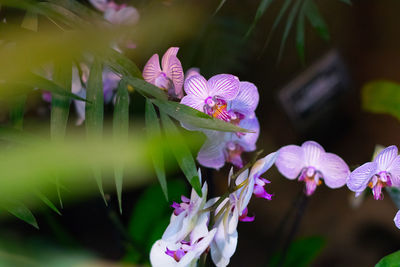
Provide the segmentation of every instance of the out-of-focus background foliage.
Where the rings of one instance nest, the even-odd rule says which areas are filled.
[[[214,16],[218,2],[209,0],[198,1],[168,0],[156,1],[133,0],[123,2],[138,8],[146,31],[137,30],[137,47],[125,53],[141,68],[153,53],[161,54],[170,46],[180,46],[179,56],[186,71],[190,67],[198,67],[207,78],[218,73],[233,73],[242,80],[256,83],[260,93],[260,102],[257,113],[262,128],[257,146],[267,152],[273,151],[286,144],[300,144],[305,140],[311,139],[319,142],[329,151],[339,154],[352,168],[371,159],[376,144],[386,145],[399,145],[400,123],[395,117],[365,112],[361,104],[363,86],[373,80],[388,80],[400,83],[400,36],[398,31],[400,2],[396,0],[354,0],[350,6],[338,1],[315,0],[329,30],[330,41],[323,41],[307,21],[305,28],[305,59],[303,64],[296,48],[296,23],[291,29],[279,59],[279,54],[289,11],[270,37],[270,31],[285,1],[274,1],[265,12],[249,36],[245,37],[256,13],[260,1],[245,1],[227,0]],[[146,264],[148,252],[153,241],[159,238],[168,222],[171,211],[153,172],[139,153],[130,155],[128,146],[120,152],[133,163],[127,170],[122,198],[123,214],[119,214],[118,202],[114,188],[112,172],[104,173],[107,207],[98,191],[95,181],[89,173],[80,178],[71,173],[71,184],[63,190],[64,208],[59,208],[56,195],[48,195],[61,212],[61,216],[42,204],[32,206],[39,225],[39,230],[5,213],[1,214],[0,257],[5,266],[43,266],[44,261],[50,266],[72,266],[66,259],[87,262],[95,266],[116,264],[121,262]],[[301,247],[316,248],[302,253],[308,256],[320,251],[312,266],[372,266],[384,256],[400,249],[400,232],[392,222],[397,209],[387,194],[383,201],[375,201],[367,194],[361,203],[355,204],[352,193],[346,188],[331,190],[322,185],[311,198],[300,226],[297,240],[290,248],[296,252]],[[280,90],[332,49],[339,52],[351,82],[331,104],[331,108],[306,128],[290,120],[278,98]],[[231,266],[257,266],[271,262],[279,244],[276,232],[286,211],[291,208],[303,184],[283,179],[274,168],[266,178],[272,180],[267,190],[275,195],[272,201],[254,200],[248,210],[256,215],[255,223],[240,223],[238,248],[231,261]],[[42,101],[40,92],[33,91],[29,94],[24,121],[24,130],[48,137],[50,105]],[[130,113],[132,150],[142,148],[144,153],[148,152],[142,138],[145,101],[136,91],[131,97]],[[188,195],[189,187],[182,173],[173,167],[167,173],[169,200],[178,200],[181,194]],[[213,187],[210,194],[216,195],[225,191],[228,169],[224,168],[219,173],[203,169],[203,175]],[[35,166],[35,161],[62,160],[62,156],[54,159],[53,147],[35,146],[37,158],[21,157],[21,170],[29,170],[27,166]],[[23,15],[15,9],[2,8],[0,14],[11,24],[20,25]],[[70,136],[72,160],[69,164],[80,165],[75,156],[90,158],[90,154],[79,151],[80,143]],[[172,9],[177,11],[174,27],[183,29],[174,33],[162,23]],[[9,154],[5,154],[1,174],[3,182],[9,180],[18,184],[12,177],[6,177],[7,161],[18,155],[13,149]],[[8,122],[8,104],[1,104],[0,123],[5,126]],[[105,106],[105,131],[112,115],[113,106]],[[76,127],[71,120],[68,126],[69,132],[83,132],[83,127]],[[93,160],[107,168],[107,158],[100,155]],[[201,135],[189,134],[188,140],[201,139]],[[171,156],[166,155],[166,166],[176,166],[175,162],[167,162]],[[116,152],[105,144],[103,153]],[[194,143],[191,150],[196,154],[199,144]],[[10,68],[3,71],[16,71],[10,62]],[[89,45],[94,40],[82,40]],[[84,5],[89,6],[89,2],[81,0]],[[38,200],[23,199],[32,203]]]

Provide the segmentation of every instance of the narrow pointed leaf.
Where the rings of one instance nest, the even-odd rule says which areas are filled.
[[[51,201],[51,200],[46,197],[45,195],[38,191],[35,191],[36,196],[42,201],[50,208],[59,215],[61,215],[61,213],[57,208]]]
[[[140,78],[136,78],[131,76],[125,76],[123,79],[141,94],[146,97],[158,99],[163,100],[167,100],[167,94],[159,88],[147,82]]]
[[[190,150],[189,149],[186,144],[181,141],[179,142],[182,138],[177,128],[168,116],[164,112],[160,111],[161,118],[166,136],[170,144],[174,144],[171,149],[181,169],[185,175],[187,179],[196,192],[200,197],[202,196],[200,180],[196,169],[196,165]]]
[[[305,11],[306,1],[304,2],[303,3],[299,13],[297,21],[296,38],[296,47],[300,60],[304,65],[305,61]]]
[[[22,130],[23,126],[24,110],[25,112],[26,95],[20,95],[22,96],[17,96],[11,101],[10,106],[11,104],[10,115],[10,120],[13,128],[20,130]]]
[[[22,220],[36,228],[39,229],[39,227],[35,218],[31,211],[23,204],[21,203],[11,203],[4,207],[7,211],[16,217]]]
[[[285,0],[285,1],[278,14],[278,15],[273,24],[269,34],[268,35],[266,42],[264,46],[264,50],[268,45],[270,40],[279,24],[282,19],[284,15],[288,9],[292,1],[293,0]]]
[[[288,37],[294,21],[296,16],[298,12],[302,2],[301,0],[297,0],[293,6],[288,16],[288,17],[284,31],[284,32],[279,50],[278,61],[280,61],[285,44]]]
[[[261,0],[256,12],[254,19],[246,34],[244,38],[247,40],[254,29],[258,22],[264,14],[270,5],[274,0]]]
[[[305,13],[307,17],[312,26],[316,29],[318,34],[321,38],[325,40],[329,40],[330,36],[327,25],[326,24],[318,9],[317,5],[315,4],[313,0],[305,0],[307,1],[305,9]]]
[[[231,132],[250,132],[249,130],[241,128],[232,124],[212,117],[204,113],[192,108],[182,104],[176,102],[170,101],[166,101],[153,99],[152,102],[161,110],[182,123],[188,124],[199,128],[206,129]]]
[[[87,88],[86,99],[91,103],[86,103],[85,108],[85,115],[86,129],[88,140],[100,141],[102,137],[103,126],[104,106],[103,84],[102,81],[102,65],[96,57],[91,67],[89,76],[87,84]],[[107,205],[102,184],[101,170],[95,167],[93,169],[95,179],[105,203]]]
[[[214,13],[215,16],[223,6],[225,4],[226,0],[221,0],[217,8]]]
[[[142,79],[143,78],[140,70],[135,63],[128,58],[122,54],[112,49],[107,50],[107,55],[105,59],[107,64],[108,65],[118,73],[122,74],[124,76],[133,76],[133,77]]]
[[[161,131],[158,118],[154,106],[150,100],[146,100],[145,119],[147,135],[150,142],[148,143],[152,144],[151,140],[158,139],[161,137]],[[152,154],[152,159],[155,171],[163,192],[167,201],[168,201],[168,193],[167,184],[164,165],[164,160],[162,150],[155,148]]]
[[[113,132],[115,140],[121,142],[128,142],[129,124],[129,94],[125,83],[121,82],[118,87],[116,95],[116,99],[114,107],[113,128]],[[122,188],[123,180],[124,166],[119,162],[115,163],[114,173],[118,200],[120,212],[122,215],[122,205],[121,201],[122,195]]]

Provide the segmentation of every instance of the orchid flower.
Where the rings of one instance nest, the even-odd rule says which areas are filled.
[[[207,139],[198,153],[197,159],[200,164],[206,167],[218,169],[224,166],[225,162],[229,162],[240,169],[244,165],[241,156],[242,152],[249,152],[255,150],[260,128],[259,123],[256,117],[250,119],[250,118],[240,121],[239,126],[254,132],[238,136],[236,133],[228,132],[208,131],[204,131],[207,137]]]
[[[346,163],[338,156],[334,154],[325,152],[325,150],[317,143],[313,141],[307,141],[302,144],[302,146],[292,145],[285,146],[280,149],[279,155],[275,163],[280,173],[287,178],[292,180],[297,178],[301,181],[305,181],[305,192],[308,196],[313,194],[317,186],[322,183],[321,179],[323,179],[328,187],[333,188],[338,188],[346,184],[347,179],[350,172]]]
[[[162,58],[162,63],[161,61],[162,70],[160,66],[158,54],[154,54],[148,61],[145,66],[143,70],[143,76],[144,80],[168,92],[168,94],[172,97],[180,99],[183,97],[183,93],[182,89],[184,81],[184,76],[182,66],[180,60],[176,57],[179,49],[178,47],[170,47],[165,53]]]
[[[174,202],[171,206],[175,209],[171,216],[170,223],[167,228],[162,237],[163,240],[169,242],[177,242],[184,239],[188,234],[194,227],[199,215],[199,211],[203,208],[206,202],[207,194],[207,183],[204,183],[202,190],[202,197],[198,196],[194,189],[192,189],[191,198],[182,197],[182,203],[179,204]],[[201,179],[201,174],[200,169],[198,169],[200,181]]]
[[[94,7],[100,11],[104,12],[104,18],[113,24],[120,25],[132,25],[136,24],[139,20],[139,12],[134,7],[128,6],[124,4],[119,5],[113,1],[107,0],[89,0]]]
[[[382,150],[375,158],[373,162],[368,162],[357,168],[351,173],[347,182],[348,188],[356,193],[357,196],[366,189],[367,186],[371,188],[374,196],[375,200],[383,199],[382,188],[393,186],[400,186],[400,157],[398,154],[398,150],[396,146],[392,145]]]
[[[231,118],[230,121],[235,124],[238,125],[240,121],[246,117],[251,118],[255,117],[255,110],[257,107],[259,100],[259,95],[257,87],[253,83],[247,82],[240,82],[239,89],[239,93],[235,99],[228,103],[228,112]]]
[[[227,110],[227,106],[228,102],[236,98],[239,92],[239,79],[235,76],[228,74],[221,74],[212,77],[207,81],[202,75],[196,75],[192,76],[185,81],[184,88],[187,95],[181,99],[181,103],[203,112],[213,117],[226,121],[230,121],[230,115]]]
[[[215,226],[217,230],[213,241],[210,246],[211,256],[214,263],[217,267],[227,266],[236,249],[238,236],[237,227],[239,221],[250,222],[254,220],[254,217],[249,217],[247,206],[253,194],[260,196],[259,192],[254,192],[258,185],[256,184],[261,175],[269,169],[274,163],[278,155],[278,152],[274,152],[259,160],[254,164],[249,174],[248,170],[244,171],[235,181],[235,186],[240,186],[242,187],[229,195],[229,198],[224,200],[217,208],[215,212],[216,216],[217,216]],[[206,206],[210,206],[215,203],[216,199],[210,199]],[[229,177],[229,182],[230,184],[233,172],[232,168]]]
[[[208,230],[209,213],[203,213],[197,218],[195,226],[185,239],[176,242],[166,241],[162,239],[155,242],[155,243],[152,247],[150,254],[150,260],[153,267],[177,267],[196,266],[196,263],[200,257],[210,245],[216,233],[217,229]]]

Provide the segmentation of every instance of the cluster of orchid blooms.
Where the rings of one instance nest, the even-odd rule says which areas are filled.
[[[256,217],[249,217],[247,207],[252,196],[271,200],[273,195],[266,192],[265,185],[271,182],[261,177],[274,163],[282,175],[291,180],[296,179],[305,182],[305,194],[310,197],[323,180],[329,188],[338,188],[345,185],[358,196],[370,186],[375,200],[383,199],[382,187],[400,186],[400,157],[396,146],[390,146],[382,150],[375,158],[373,162],[368,162],[351,172],[343,159],[333,153],[328,153],[317,143],[313,141],[304,142],[301,146],[293,145],[285,146],[255,162],[251,168],[248,163],[244,168],[241,153],[255,151],[260,128],[255,112],[259,101],[258,89],[252,82],[240,81],[238,77],[228,74],[216,75],[207,80],[200,74],[199,69],[191,68],[185,74],[177,55],[179,48],[171,47],[164,54],[160,63],[158,54],[154,54],[146,64],[143,70],[143,78],[166,92],[170,99],[198,110],[210,116],[233,124],[248,130],[248,133],[216,131],[201,129],[182,123],[183,128],[194,131],[202,131],[207,138],[196,158],[202,166],[219,170],[226,163],[230,163],[240,170],[234,174],[232,167],[228,177],[228,192],[222,196],[207,200],[207,182],[203,184],[201,198],[193,189],[190,199],[182,196],[182,203],[172,203],[174,209],[170,222],[161,239],[155,242],[151,250],[150,257],[152,266],[195,266],[201,255],[209,253],[216,266],[227,266],[236,249],[238,237],[237,226],[239,221],[250,222]],[[124,5],[120,5],[108,0],[90,0],[94,7],[103,13],[106,20],[113,24],[130,25],[136,24],[140,16],[135,8]],[[85,89],[89,74],[89,69],[86,64],[80,63],[79,67],[74,67],[72,73],[72,92],[82,97],[86,95]],[[122,77],[106,67],[103,71],[103,81],[104,103],[112,102],[113,94]],[[74,101],[78,116],[78,125],[85,120],[85,101]],[[400,210],[394,218],[396,226],[400,229]],[[51,95],[45,92],[42,97],[47,101],[51,101]],[[134,48],[134,44],[126,41],[123,47]],[[121,52],[117,44],[112,44],[114,49]],[[51,70],[46,73],[51,78],[52,74]],[[199,176],[201,181],[201,172],[199,168]]]
[[[160,240],[156,241],[151,250],[150,259],[153,266],[195,266],[201,256],[209,252],[213,261],[216,266],[227,266],[236,249],[238,236],[237,229],[238,221],[251,222],[255,217],[249,217],[247,207],[252,195],[270,200],[272,196],[264,188],[270,181],[261,177],[274,163],[282,175],[289,179],[297,179],[305,183],[305,194],[310,197],[323,180],[329,188],[338,188],[345,185],[358,196],[369,186],[371,189],[375,200],[383,199],[382,187],[400,186],[400,157],[396,146],[390,146],[382,150],[375,158],[373,162],[368,162],[351,172],[343,159],[335,154],[326,152],[319,144],[313,141],[304,142],[301,146],[293,145],[285,146],[254,163],[250,170],[247,164],[243,169],[242,152],[255,150],[259,132],[259,125],[255,112],[259,99],[257,87],[252,83],[240,81],[236,76],[228,74],[219,74],[207,80],[199,73],[198,69],[190,69],[185,76],[181,63],[177,57],[178,48],[172,46],[164,55],[160,64],[158,54],[153,55],[144,67],[143,76],[146,81],[153,84],[166,91],[170,98],[214,117],[250,130],[250,133],[231,133],[199,129],[190,125],[182,124],[185,129],[201,131],[208,137],[197,157],[199,164],[210,168],[219,169],[227,162],[240,169],[235,175],[232,167],[228,179],[228,192],[222,196],[207,200],[207,182],[203,184],[201,198],[192,190],[191,199],[182,196],[182,203],[173,203],[174,210],[169,225]],[[400,210],[394,218],[396,226],[400,229]],[[201,173],[199,168],[199,178]]]

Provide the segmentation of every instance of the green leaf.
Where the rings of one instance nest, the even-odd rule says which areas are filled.
[[[288,37],[294,21],[297,14],[301,5],[302,0],[297,0],[291,10],[288,16],[288,17],[284,31],[279,51],[278,60],[279,61],[280,61],[285,44]]]
[[[116,99],[114,107],[113,128],[113,132],[115,140],[119,142],[128,142],[129,126],[129,94],[127,90],[125,82],[121,82],[118,87],[116,95]],[[116,162],[116,165],[114,171],[115,180],[117,192],[119,207],[121,215],[122,213],[122,205],[121,201],[122,195],[122,188],[124,168],[123,164]]]
[[[239,127],[232,124],[212,117],[204,113],[185,105],[176,102],[170,101],[166,101],[155,99],[151,101],[161,110],[182,123],[188,124],[199,128],[206,129],[222,131],[233,132],[251,132],[251,131]]]
[[[256,12],[254,19],[246,34],[244,38],[247,40],[254,29],[258,22],[266,11],[267,9],[273,1],[274,0],[261,0]]]
[[[285,1],[278,14],[278,15],[273,24],[269,34],[268,35],[266,42],[264,46],[264,48],[268,46],[270,40],[276,29],[283,17],[290,5],[292,1],[293,0],[285,0]]]
[[[16,217],[22,220],[36,228],[39,229],[37,222],[34,216],[30,210],[23,204],[18,202],[18,203],[15,202],[11,203],[11,202],[5,206],[4,207],[7,211]]]
[[[200,181],[196,167],[196,165],[190,150],[184,142],[180,142],[177,140],[183,140],[177,128],[168,116],[164,112],[160,111],[161,118],[164,128],[165,133],[167,138],[170,143],[176,145],[171,145],[171,149],[181,169],[189,182],[199,196],[202,197],[202,194]]]
[[[375,266],[376,267],[398,267],[400,262],[400,250],[398,251],[393,253],[386,256],[379,261]]]
[[[124,76],[131,76],[136,78],[143,79],[142,75],[140,70],[135,63],[128,58],[122,54],[118,52],[113,49],[109,49],[105,58],[105,61],[107,65],[108,65],[118,73],[119,73]]]
[[[352,4],[351,0],[338,0],[346,4],[351,5],[352,5]]]
[[[42,201],[50,208],[59,215],[61,215],[61,213],[57,208],[45,195],[38,191],[35,191],[36,196]]]
[[[58,142],[64,140],[69,115],[70,101],[70,97],[54,94],[52,94],[51,107],[50,132],[52,140]],[[72,87],[72,65],[70,62],[63,64],[58,64],[55,66],[54,77],[54,82],[64,89],[64,91],[70,92]],[[60,189],[60,183],[59,178],[57,172],[55,175],[56,188],[59,200],[61,206],[63,206],[62,201]]]
[[[142,79],[129,76],[125,76],[123,79],[141,94],[146,97],[158,99],[163,100],[167,100],[167,94],[159,88],[149,83],[148,83]]]
[[[96,57],[90,70],[87,86],[86,98],[91,103],[86,103],[85,110],[85,120],[87,136],[89,140],[98,141],[102,139],[103,125],[104,103],[103,87],[102,78],[102,65]],[[105,198],[102,182],[101,170],[97,168],[93,169],[95,179],[98,186],[100,192],[106,205],[108,204]]]
[[[301,267],[307,267],[311,265],[311,264],[319,254],[322,250],[325,245],[325,239],[321,237],[316,236],[314,237],[310,237],[299,239],[293,242],[290,246],[288,250],[286,255],[286,259],[281,267],[288,267],[292,266]],[[269,265],[267,266],[275,267],[279,265],[280,258],[281,254],[277,254],[272,257]]]
[[[170,206],[170,203],[166,202],[159,184],[148,187],[139,198],[134,207],[128,226],[129,232],[134,241],[143,246],[144,244],[147,256],[152,245],[156,240],[161,238],[163,232],[168,225],[171,214],[173,210]],[[175,201],[179,201],[181,195],[186,195],[187,190],[182,180],[174,180],[169,182],[170,190],[169,189],[170,198]],[[160,232],[159,229],[163,229]]]
[[[326,40],[326,41],[330,39],[330,35],[327,26],[316,5],[313,1],[314,0],[306,0],[306,2],[305,13],[307,18],[311,24],[317,31],[317,32],[322,39]]]
[[[25,95],[20,95],[22,96],[17,96],[13,98],[10,104],[11,105],[10,114],[10,120],[12,125],[15,129],[22,130],[23,126],[23,122],[25,107],[26,100],[27,96]]]
[[[22,131],[18,129],[5,127],[0,126],[0,139],[3,140],[11,142],[29,145],[30,144],[41,143],[46,141],[45,139],[41,139],[41,138]]]
[[[146,101],[145,116],[146,130],[150,145],[154,139],[156,140],[161,138],[161,131],[158,118],[154,107],[151,101],[148,98]],[[153,153],[151,153],[153,163],[155,171],[165,197],[168,202],[168,191],[166,178],[164,164],[163,151],[156,146]]]
[[[400,84],[388,81],[380,80],[367,83],[362,89],[362,108],[370,112],[385,114],[389,114],[395,117],[400,120]]]
[[[223,6],[225,4],[226,0],[221,0],[218,6],[213,15],[216,15]]]
[[[296,48],[300,59],[303,65],[304,63],[305,65],[305,9],[307,0],[303,3],[299,13],[297,21],[296,38]]]

